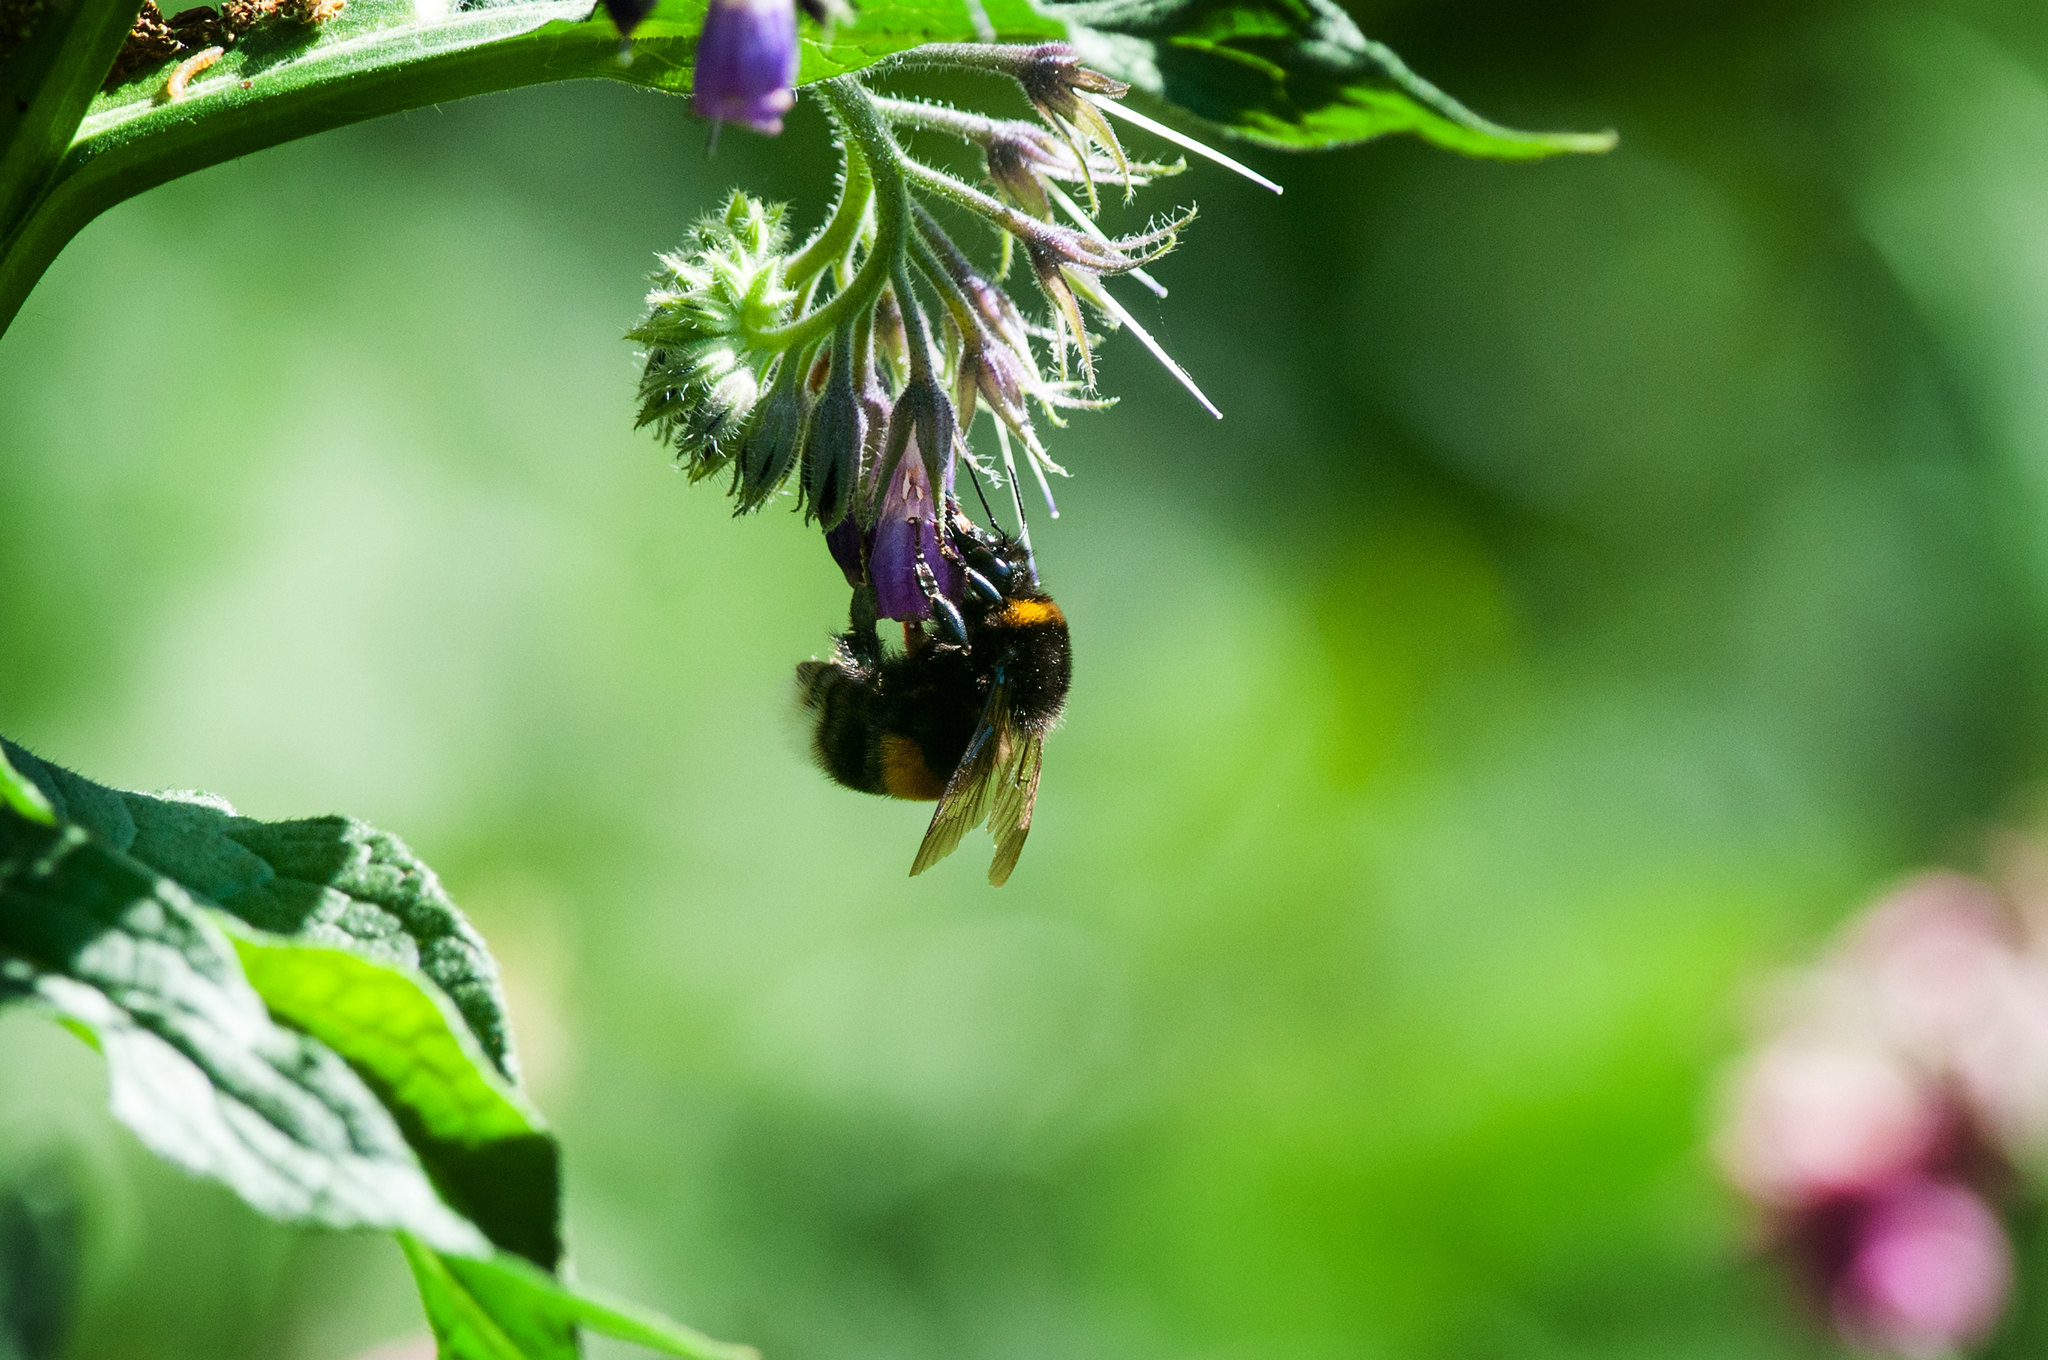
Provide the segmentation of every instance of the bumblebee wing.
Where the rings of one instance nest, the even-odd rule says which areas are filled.
[[[1003,886],[1014,868],[1030,829],[1041,770],[1043,737],[1035,734],[1016,741],[1014,756],[997,774],[988,828],[996,843],[996,852],[989,871],[991,886]]]
[[[996,792],[997,759],[1008,742],[1009,714],[1007,687],[997,683],[993,688],[968,748],[951,774],[909,873],[914,877],[954,851],[967,829],[982,822],[990,813],[991,801]]]

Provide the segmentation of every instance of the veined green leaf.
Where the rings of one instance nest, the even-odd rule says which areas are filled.
[[[1367,38],[1335,0],[1091,0],[1048,7],[1070,26],[1072,40],[1090,64],[1244,139],[1278,149],[1307,150],[1355,144],[1389,133],[1408,132],[1462,154],[1503,159],[1533,159],[1562,153],[1608,151],[1616,141],[1612,133],[1527,133],[1502,127],[1475,114],[1410,70],[1388,47]]]
[[[560,1280],[559,1149],[515,1081],[503,1005],[490,959],[431,874],[398,840],[341,817],[258,824],[207,795],[147,796],[105,788],[0,741],[0,751],[56,820],[42,823],[0,807],[0,999],[35,999],[104,1050],[113,1078],[115,1111],[159,1156],[225,1183],[259,1209],[291,1221],[397,1230],[444,1360],[572,1360],[587,1329],[692,1360],[756,1360],[754,1353]]]
[[[516,1086],[509,1027],[494,964],[431,872],[398,839],[347,818],[327,817],[268,824],[237,816],[224,801],[197,793],[155,796],[112,790],[0,743],[39,784],[57,814],[104,846],[164,876],[197,899],[218,904],[214,925],[227,933],[246,979],[275,1018],[316,1039],[348,1062],[380,1100],[445,1203],[475,1225],[491,1243],[552,1269],[561,1256],[559,1147]]]
[[[471,1253],[489,1250],[481,1232],[443,1203],[392,1115],[351,1067],[320,1042],[277,1025],[241,972],[229,942],[202,906],[177,884],[104,844],[79,824],[46,825],[0,809],[0,993],[34,1000],[61,1019],[91,1032],[108,1063],[113,1113],[159,1156],[190,1171],[222,1181],[254,1207],[277,1218],[332,1226],[406,1229],[450,1251]]]
[[[303,941],[341,946],[372,958],[420,970],[448,995],[476,1040],[503,1076],[518,1080],[502,987],[482,940],[463,918],[435,876],[399,839],[351,818],[325,817],[266,823],[238,816],[225,801],[200,793],[147,795],[106,788],[0,740],[0,753],[37,787],[59,817],[82,825],[110,848],[128,854],[263,931]]]
[[[759,1360],[753,1348],[718,1341],[647,1310],[605,1298],[581,1286],[569,1285],[515,1257],[502,1255],[485,1261],[445,1256],[423,1242],[400,1237],[443,1360],[570,1360],[577,1355],[576,1336],[580,1328],[688,1360]]]
[[[299,942],[254,930],[223,913],[223,923],[250,982],[276,1018],[320,1040],[349,1061],[390,1109],[445,1201],[477,1225],[494,1244],[550,1269],[561,1260],[559,1148],[523,1095],[499,1074],[450,1003],[425,977],[401,965],[366,958],[345,948]]]

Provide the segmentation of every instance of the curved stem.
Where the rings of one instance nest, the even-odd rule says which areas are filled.
[[[907,248],[899,256],[891,275],[904,325],[912,380],[927,382],[932,380],[932,347],[927,320],[912,288]]]
[[[1019,78],[1030,61],[1045,54],[1048,48],[1072,50],[1062,43],[1036,44],[930,43],[885,56],[872,65],[874,71],[952,69]]]
[[[617,66],[617,36],[608,21],[572,22],[589,12],[581,0],[536,0],[457,13],[425,33],[403,25],[324,45],[292,66],[297,83],[278,89],[275,77],[251,76],[247,90],[234,81],[181,101],[116,108],[89,116],[34,205],[0,243],[0,331],[11,321],[37,280],[69,240],[98,214],[128,198],[187,173],[297,138],[393,113],[529,85],[590,76],[658,84],[657,62],[641,61],[639,72]]]
[[[857,143],[849,140],[845,144],[845,166],[840,195],[831,218],[805,246],[789,259],[785,269],[785,280],[793,285],[802,283],[844,258],[860,233],[872,195],[872,178]]]
[[[985,146],[1021,135],[1030,136],[1041,133],[1037,125],[1016,120],[997,119],[947,106],[875,95],[874,102],[879,112],[890,123],[922,130],[941,132],[971,143]]]
[[[874,191],[876,236],[853,279],[820,307],[786,325],[746,335],[749,345],[761,349],[781,349],[818,340],[868,309],[906,257],[909,192],[904,173],[905,157],[865,91],[853,77],[840,77],[815,87],[865,161]]]

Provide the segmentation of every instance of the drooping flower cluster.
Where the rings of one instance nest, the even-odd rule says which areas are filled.
[[[1953,1354],[1985,1340],[2001,1317],[2012,1282],[2012,1251],[1996,1207],[2021,1189],[2023,1172],[2048,1151],[2048,897],[2010,878],[2001,888],[1960,874],[1933,874],[1911,881],[1866,911],[1822,963],[1784,985],[1769,1038],[1736,1073],[1719,1149],[1733,1183],[1767,1211],[1772,1239],[1793,1256],[1842,1337],[1864,1351],[1923,1360]]]
[[[1098,185],[1113,180],[1126,191],[1183,167],[1129,158],[1105,117],[1125,87],[1082,66],[1065,45],[924,47],[869,70],[939,65],[1011,78],[1042,121],[990,117],[944,105],[883,97],[849,76],[815,86],[845,154],[838,199],[826,222],[800,247],[786,239],[781,210],[736,193],[721,214],[700,224],[688,249],[662,258],[643,322],[628,335],[645,347],[639,423],[655,427],[693,480],[725,473],[739,512],[759,509],[786,488],[823,530],[849,581],[873,586],[880,618],[928,619],[935,595],[958,600],[962,578],[938,528],[955,507],[961,461],[977,484],[1008,485],[1021,534],[1025,510],[1016,485],[1018,452],[1051,503],[1048,474],[1062,475],[1037,432],[1040,417],[1059,425],[1063,409],[1098,407],[1091,322],[1131,330],[1193,391],[1193,385],[1103,284],[1111,276],[1132,275],[1156,290],[1143,268],[1171,248],[1193,210],[1134,234],[1110,237],[1075,194],[1098,206]],[[900,135],[943,134],[980,151],[989,187],[978,187],[908,155]],[[940,214],[995,226],[1002,249],[982,265],[954,240]],[[1046,307],[1041,319],[1028,315],[1002,283],[1020,254]],[[969,439],[977,414],[988,413],[999,455],[977,456]],[[699,61],[700,92],[712,73]]]

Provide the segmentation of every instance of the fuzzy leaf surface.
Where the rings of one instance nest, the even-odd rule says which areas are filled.
[[[526,1098],[497,1071],[445,996],[418,972],[403,965],[364,957],[348,948],[299,941],[255,931],[230,916],[224,923],[248,980],[277,1019],[321,1041],[348,1060],[390,1110],[445,1202],[479,1227],[493,1244],[550,1270],[561,1260],[559,1149]]]
[[[108,788],[0,741],[0,753],[35,786],[60,818],[80,824],[108,847],[131,856],[266,933],[344,947],[367,957],[419,970],[449,997],[486,1056],[505,1078],[517,1080],[503,989],[483,941],[460,913],[435,875],[397,838],[354,819],[332,816],[267,823],[237,815],[226,802],[203,794],[149,795]]]
[[[1529,133],[1502,127],[1471,111],[1410,70],[1392,50],[1366,37],[1335,0],[1092,0],[1048,7],[1071,26],[1073,41],[1090,64],[1242,138],[1275,149],[1310,150],[1357,144],[1385,134],[1407,132],[1467,156],[1531,160],[1561,153],[1606,151],[1615,143],[1612,133]]]
[[[235,815],[231,807],[205,795],[156,796],[113,790],[8,746],[4,753],[33,780],[59,817],[110,849],[165,877],[212,912],[245,981],[277,1020],[311,1037],[346,1061],[387,1112],[443,1201],[495,1245],[551,1269],[561,1259],[559,1146],[517,1088],[505,1006],[494,963],[430,870],[398,839],[352,819],[330,816],[269,824]]]
[[[0,996],[35,1001],[61,1021],[91,1036],[108,1061],[111,1109],[153,1152],[181,1168],[223,1182],[259,1211],[281,1219],[331,1226],[406,1230],[458,1253],[487,1250],[482,1233],[443,1203],[394,1117],[351,1066],[321,1042],[278,1025],[243,976],[232,946],[207,908],[178,884],[108,845],[80,823],[34,821],[0,809]]]

